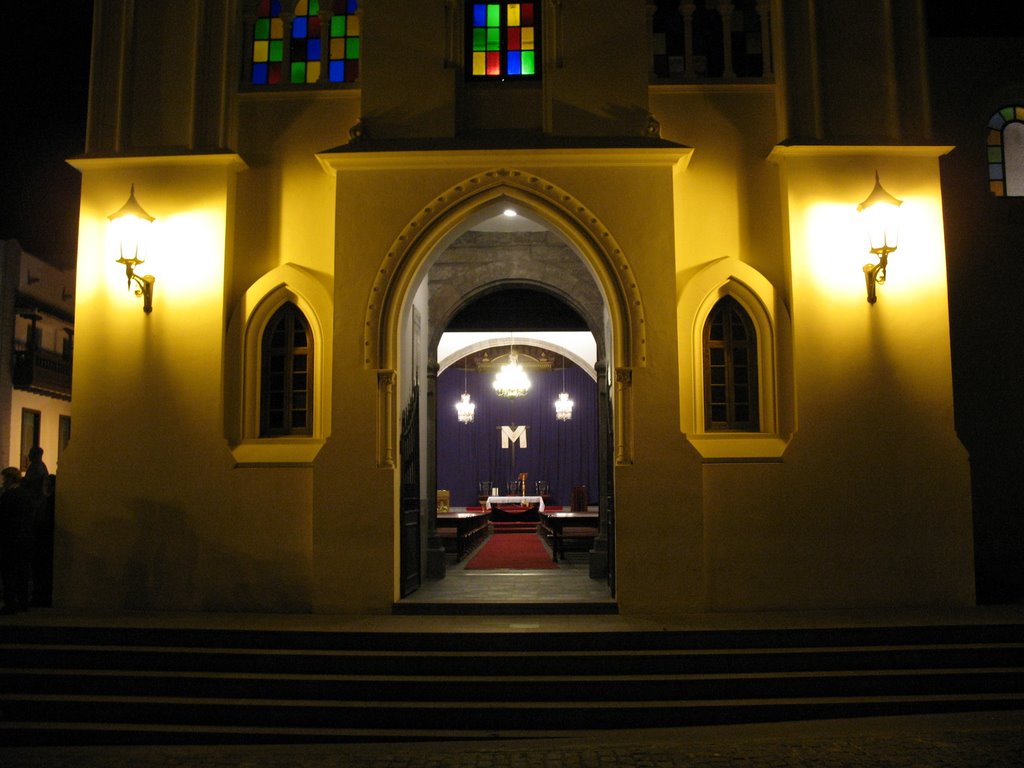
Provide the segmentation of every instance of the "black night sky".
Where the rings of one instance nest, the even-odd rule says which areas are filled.
[[[77,245],[77,218],[80,184],[79,173],[64,161],[84,152],[92,15],[92,0],[49,0],[45,2],[3,2],[0,19],[9,56],[0,96],[2,106],[0,124],[0,239],[17,239],[25,250],[58,266],[73,267]]]

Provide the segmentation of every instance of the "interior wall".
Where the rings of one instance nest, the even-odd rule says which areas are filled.
[[[462,371],[453,366],[439,376],[437,429],[438,488],[450,490],[452,506],[477,505],[477,483],[484,481],[505,494],[508,483],[527,471],[527,494],[534,495],[536,480],[546,480],[551,486],[551,504],[569,506],[573,486],[586,486],[593,504],[598,501],[597,385],[590,376],[576,366],[570,366],[563,380],[562,370],[528,371],[532,386],[526,396],[512,400],[500,397],[492,390],[493,372]],[[464,390],[469,392],[476,406],[474,421],[468,424],[459,423],[454,405]],[[575,404],[570,421],[556,420],[553,404],[561,391],[568,392]],[[526,426],[526,446],[501,440],[501,426]]]

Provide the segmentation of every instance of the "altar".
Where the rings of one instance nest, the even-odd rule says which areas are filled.
[[[539,520],[539,512],[543,511],[545,507],[543,497],[538,495],[534,496],[515,495],[507,496],[488,496],[486,500],[486,508],[491,510],[491,520],[496,521],[511,521],[534,522]]]

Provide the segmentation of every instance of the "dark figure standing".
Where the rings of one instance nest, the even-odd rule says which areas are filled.
[[[28,464],[21,484],[36,498],[43,500],[49,475],[48,469],[42,458],[44,451],[40,446],[34,446],[28,450]]]
[[[0,497],[0,568],[2,572],[4,605],[1,612],[9,614],[29,610],[32,561],[33,517],[33,503],[30,493],[21,484],[21,472],[15,467],[7,467],[0,472],[4,491]]]
[[[51,478],[47,467],[43,460],[43,449],[39,446],[33,446],[28,453],[28,465],[20,485],[29,493],[32,500],[33,512],[32,604],[38,606],[49,606],[52,601],[52,565],[53,543],[53,514]]]

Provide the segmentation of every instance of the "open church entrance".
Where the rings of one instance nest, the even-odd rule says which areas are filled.
[[[596,350],[591,333],[577,313],[550,295],[537,290],[510,288],[488,293],[469,304],[452,320],[441,340],[437,381],[436,445],[437,485],[443,502],[455,509],[482,507],[488,498],[509,497],[511,501],[490,504],[491,522],[495,530],[514,530],[518,523],[527,528],[540,522],[541,502],[546,510],[569,509],[575,499],[577,506],[597,506],[598,462],[597,382],[594,361]],[[495,386],[514,363],[522,372],[525,388],[498,391]]]
[[[407,513],[403,513],[403,603],[611,603],[613,595],[611,504],[610,410],[607,375],[607,313],[600,290],[580,256],[552,229],[522,216],[513,221],[500,212],[455,236],[433,257],[410,311],[410,344],[420,344],[407,358],[426,360],[426,385],[414,387],[409,402],[423,411],[422,441],[411,437],[411,412],[404,419],[402,468],[422,470],[419,484],[425,507],[420,526],[418,564]],[[518,363],[530,385],[524,392],[498,392],[493,382],[511,362]],[[419,584],[410,572],[419,565]]]

